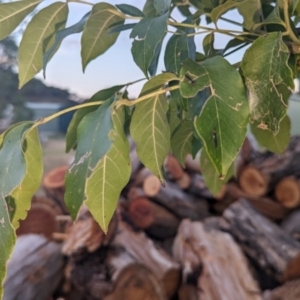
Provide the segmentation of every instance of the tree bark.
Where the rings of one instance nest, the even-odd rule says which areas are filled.
[[[166,182],[166,185],[160,189],[160,192],[152,198],[153,201],[163,206],[167,209],[172,212],[178,217],[182,219],[185,218],[189,218],[193,220],[201,220],[209,215],[208,210],[208,205],[206,200],[197,198],[191,195],[186,193],[180,189],[173,183]]]
[[[183,282],[189,284],[194,283],[197,287],[198,299],[205,300],[262,300],[261,294],[257,284],[250,273],[247,261],[240,249],[229,234],[211,229],[204,228],[203,224],[199,222],[192,222],[189,220],[183,220],[179,228],[173,247],[174,256],[181,264],[183,271]]]
[[[180,277],[180,271],[179,266],[166,252],[159,248],[142,232],[134,232],[128,225],[123,222],[119,220],[119,228],[118,232],[115,237],[112,244],[118,247],[119,246],[123,247],[137,262],[142,264],[146,266],[156,277],[163,285],[166,296],[170,298],[175,294],[179,285]]]
[[[8,264],[7,276],[4,285],[4,300],[21,300],[28,299],[48,300],[56,289],[62,278],[63,272],[63,267],[64,263],[60,245],[53,242],[51,242],[41,235],[28,234],[18,238],[11,258]]]
[[[249,202],[244,199],[241,199],[233,204],[224,211],[223,217],[226,222],[222,222],[221,225],[222,229],[228,231],[236,239],[247,255],[257,262],[259,266],[272,276],[279,281],[283,280],[283,276],[284,272],[288,272],[289,264],[293,259],[296,259],[300,252],[300,243],[288,236],[286,234],[280,227],[273,223],[253,209]],[[297,271],[300,275],[300,270]]]

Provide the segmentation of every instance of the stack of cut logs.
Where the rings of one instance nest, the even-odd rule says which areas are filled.
[[[46,174],[43,184],[47,197],[35,197],[27,219],[20,223],[18,242],[8,268],[4,299],[22,299],[117,300],[253,300],[300,300],[300,137],[293,137],[285,153],[281,155],[258,151],[246,140],[238,157],[236,177],[231,179],[217,195],[212,195],[203,181],[197,158],[187,157],[185,170],[172,155],[168,156],[164,165],[167,180],[163,186],[157,178],[139,162],[134,147],[131,152],[132,174],[130,181],[122,193],[117,210],[110,224],[107,235],[102,231],[84,205],[81,209],[76,222],[72,222],[63,203],[65,165]]]

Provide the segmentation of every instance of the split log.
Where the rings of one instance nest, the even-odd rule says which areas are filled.
[[[160,189],[159,193],[152,198],[153,201],[163,206],[167,209],[173,213],[178,217],[182,219],[187,218],[194,220],[201,220],[209,215],[208,210],[208,202],[204,199],[194,197],[191,195],[186,193],[180,189],[174,183],[166,182],[166,185]]]
[[[285,273],[289,273],[289,268],[300,253],[300,243],[299,243],[290,237],[278,226],[257,212],[245,199],[241,199],[233,204],[224,211],[223,217],[226,222],[222,222],[221,225],[222,229],[229,232],[238,242],[248,256],[258,263],[259,267],[264,270],[274,278],[279,281],[284,280],[283,275]],[[297,272],[293,271],[294,276],[296,277],[300,275],[300,269],[299,266]]]
[[[293,208],[297,207],[300,203],[300,189],[299,180],[292,176],[291,176],[283,178],[279,182],[275,188],[275,195],[278,202],[283,206],[289,208]]]
[[[60,250],[61,249],[60,245],[53,242],[51,242],[41,235],[28,234],[20,237],[17,240],[11,259],[8,264],[7,275],[4,285],[4,300],[19,300],[30,299],[49,300],[60,282],[62,278],[63,270],[63,257]]]
[[[178,295],[178,299],[181,300],[198,300],[198,293],[197,288],[195,285],[189,284],[182,284],[180,288],[179,287]]]
[[[249,271],[246,259],[238,246],[229,234],[214,230],[214,229],[209,230],[204,228],[203,224],[199,222],[192,222],[189,220],[183,220],[179,228],[173,247],[174,258],[181,263],[183,271],[183,282],[188,284],[195,283],[197,287],[198,299],[212,300],[262,300],[259,288]]]
[[[151,271],[162,284],[164,288],[165,294],[169,298],[173,296],[176,292],[179,285],[180,277],[180,271],[179,266],[166,252],[159,248],[142,232],[135,232],[126,224],[119,219],[118,225],[119,224],[118,232],[113,240],[112,244],[118,247],[120,246],[126,249],[126,250],[137,262],[142,264]]]
[[[164,167],[166,175],[169,180],[175,180],[181,178],[183,174],[183,168],[175,157],[171,155],[168,155],[164,163]]]
[[[114,283],[113,292],[104,299],[107,300],[133,300],[131,299],[142,300],[146,299],[153,300],[166,300],[163,286],[153,273],[147,267],[142,264],[137,262],[133,256],[129,254],[125,248],[119,247],[111,247],[105,262],[109,270],[111,270],[111,279]]]
[[[94,219],[91,214],[84,205],[81,209],[77,220],[70,229],[67,238],[65,239],[62,251],[65,255],[70,256],[82,251],[84,248],[89,252],[93,252],[97,249],[102,245],[107,245],[113,238],[117,229],[117,220],[116,216],[113,217],[109,225],[107,236],[103,231],[98,224]]]
[[[175,236],[179,225],[180,221],[175,215],[167,210],[163,207],[155,203],[144,197],[139,197],[131,200],[129,204],[128,211],[130,218],[134,225],[141,229],[143,229],[151,236],[157,239],[166,239]]]
[[[253,207],[262,214],[266,217],[272,220],[276,221],[280,221],[287,217],[290,212],[290,209],[284,207],[280,204],[267,197],[260,197],[250,196],[240,189],[236,183],[232,182],[231,182],[227,184],[227,192],[228,196],[235,200],[235,201],[241,198],[243,198],[250,202]]]
[[[111,293],[113,289],[113,283],[111,280],[111,270],[106,263],[106,260],[111,247],[107,246],[104,246],[97,249],[93,252],[89,252],[88,253],[86,249],[82,249],[81,253],[73,253],[68,262],[67,269],[65,276],[69,283],[68,285],[77,291],[78,294],[84,295],[84,299],[87,300],[103,299],[103,298]]]
[[[299,279],[287,282],[283,285],[271,291],[268,291],[270,290],[264,292],[264,300],[299,300],[300,298],[300,281]]]
[[[300,240],[300,210],[298,209],[294,211],[289,215],[285,218],[281,224],[282,229],[292,237],[297,240]]]

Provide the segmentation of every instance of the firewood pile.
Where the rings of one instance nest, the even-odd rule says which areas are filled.
[[[115,214],[109,226],[106,236],[85,206],[81,208],[76,222],[72,222],[63,203],[65,166],[53,170],[46,175],[43,181],[46,197],[34,197],[27,219],[21,222],[17,233],[19,238],[8,268],[4,299],[26,299],[113,300],[228,300],[300,300],[300,137],[293,137],[286,151],[281,155],[258,151],[246,140],[238,157],[236,177],[231,179],[217,195],[212,195],[205,185],[197,159],[187,158],[185,170],[171,154],[166,160],[164,166],[167,179],[164,187],[155,176],[140,163],[133,148],[131,152],[132,174],[130,181],[123,191]]]

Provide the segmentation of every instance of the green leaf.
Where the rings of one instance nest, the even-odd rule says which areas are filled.
[[[279,129],[279,124],[286,114],[288,100],[290,92],[294,87],[292,70],[288,67],[289,52],[287,47],[283,41],[281,33],[271,33],[266,36],[259,37],[245,53],[241,66],[241,71],[245,81],[246,86],[248,90],[248,96],[250,103],[250,112],[251,122],[258,122],[260,126],[271,130],[276,134]]]
[[[179,34],[174,34],[169,40],[166,46],[165,54],[164,58],[165,66],[167,71],[175,72],[178,75],[181,67],[181,63],[187,58],[191,58],[189,59],[195,60],[196,54],[196,46],[194,40],[194,36],[187,37],[187,34],[194,33],[195,30],[189,28],[183,32],[182,30],[175,31]]]
[[[185,167],[185,162],[186,156],[192,152],[193,129],[193,125],[192,122],[186,120],[181,123],[179,127],[175,132],[171,139],[171,148],[174,155],[183,167]]]
[[[168,104],[167,99],[165,94],[161,94],[152,97],[136,105],[132,117],[130,128],[131,135],[136,144],[136,151],[142,163],[155,175],[163,182],[162,166],[170,148],[170,129],[167,118]],[[164,85],[173,80],[178,79],[173,73],[164,73],[150,79],[144,86],[140,95],[144,95],[154,90],[161,91],[164,87]]]
[[[19,86],[20,88],[35,76],[43,68],[43,55],[52,45],[54,41],[54,33],[65,27],[68,14],[68,6],[66,3],[56,2],[43,9],[36,14],[29,23],[24,33],[20,44],[18,60],[19,62]]]
[[[164,15],[156,17],[146,17],[141,20],[137,25],[135,25],[130,35],[131,38],[139,38],[134,40],[131,51],[135,62],[148,78],[148,71],[150,67],[153,60],[158,58],[157,49],[161,50],[160,49],[162,40],[163,40],[167,26],[168,13],[164,14]]]
[[[198,153],[202,148],[203,147],[203,143],[201,139],[200,139],[198,135],[196,137],[195,131],[194,129],[194,134],[192,140],[192,151],[191,153],[194,160],[195,158]]]
[[[35,9],[40,2],[40,0],[22,0],[24,1],[19,1],[7,3],[0,3],[0,40],[4,39],[6,37],[13,32],[20,23],[24,20],[27,15]]]
[[[199,65],[191,60],[186,60],[183,64],[181,71],[181,77],[180,86],[181,94],[185,97],[193,97],[201,90],[209,87],[211,95],[206,101],[201,111],[200,115],[195,121],[195,127],[204,144],[210,158],[215,167],[218,171],[220,176],[224,176],[235,159],[242,144],[245,138],[249,114],[249,106],[242,79],[236,69],[232,66],[222,57],[218,56],[208,59]]]
[[[203,176],[204,181],[206,185],[213,195],[216,196],[220,192],[222,187],[230,178],[234,176],[234,163],[232,162],[224,179],[220,179],[220,177],[205,149],[206,148],[202,148],[200,158],[200,165]]]
[[[0,249],[1,256],[0,257],[0,297],[2,296],[3,292],[2,284],[5,276],[7,262],[11,255],[13,247],[15,243],[15,233],[10,221],[9,212],[10,208],[7,206],[6,197],[9,197],[14,189],[21,183],[26,171],[26,165],[22,149],[22,144],[24,132],[33,124],[30,123],[22,123],[17,126],[15,126],[5,134],[2,148],[0,151],[0,191],[1,189],[0,198],[0,226],[1,230]]]
[[[267,30],[268,32],[275,31],[279,31],[286,28],[285,22],[281,19],[280,13],[280,9],[279,5],[272,6],[272,5],[262,5],[264,17],[266,14],[267,16],[265,18],[263,22],[255,24],[253,27],[254,30],[264,25],[264,26],[267,25]],[[274,30],[271,30],[272,27],[268,26],[274,24],[275,25]]]
[[[282,154],[285,150],[289,144],[290,138],[291,123],[289,117],[286,115],[282,121],[280,122],[280,126],[279,131],[276,135],[271,131],[260,127],[258,123],[251,124],[251,131],[254,136],[260,145],[264,147],[270,151],[278,154]]]
[[[84,28],[81,41],[82,50],[81,51],[82,62],[83,72],[88,64],[88,63],[108,50],[116,41],[118,37],[119,33],[108,34],[110,26],[116,23],[124,23],[124,15],[120,12],[113,6],[107,3],[98,3],[93,6],[91,14]]]
[[[75,219],[79,209],[85,199],[86,195],[85,196],[86,181],[91,175],[94,169],[110,148],[112,143],[111,139],[109,138],[109,134],[113,127],[111,116],[111,108],[110,106],[112,101],[107,101],[95,111],[90,113],[83,118],[78,127],[77,134],[78,142],[74,161],[67,173],[65,181],[66,185],[65,197],[65,201],[72,218]]]
[[[156,9],[154,5],[154,0],[147,0],[144,6],[143,11],[144,15],[148,17],[152,17],[157,15],[157,13]]]
[[[86,204],[95,219],[99,224],[104,232],[107,233],[109,223],[117,206],[118,199],[122,190],[129,180],[131,171],[131,167],[129,153],[130,149],[128,141],[124,131],[125,117],[124,108],[120,107],[113,115],[114,128],[110,134],[110,136],[113,142],[107,154],[101,159],[93,170],[91,175],[86,184]]]
[[[169,9],[171,4],[171,0],[154,0],[153,4],[154,4],[155,7],[157,12],[161,15],[167,13]]]
[[[83,118],[88,114],[98,109],[100,107],[96,105],[79,109],[74,115],[69,125],[66,136],[66,152],[68,152],[72,149],[76,149],[77,139],[77,130],[80,123]],[[86,103],[91,102],[99,101],[103,101],[109,99],[124,87],[124,85],[117,85],[107,89],[101,90],[94,94],[90,99],[86,101]]]
[[[143,17],[145,16],[142,11],[141,11],[136,7],[131,5],[125,4],[116,5],[116,7],[123,13],[127,15],[139,17]]]
[[[204,39],[203,40],[203,49],[206,56],[207,57],[212,57],[216,55],[216,50],[214,48],[214,33],[209,33],[211,34],[206,35]]]
[[[168,118],[170,129],[171,136],[173,136],[174,133],[178,128],[181,123],[181,119],[179,118],[179,114],[178,107],[176,102],[177,102],[172,96],[171,99],[169,101],[169,108],[167,116]]]
[[[83,32],[84,26],[90,14],[90,12],[86,13],[79,22],[67,28],[61,30],[56,33],[55,37],[55,41],[53,45],[48,49],[44,55],[43,60],[44,77],[45,79],[46,67],[47,65],[50,60],[55,53],[59,48],[62,41],[68,36],[72,34]]]
[[[187,101],[187,108],[186,119],[192,121],[194,121],[195,117],[198,116],[199,116],[206,101],[210,96],[211,94],[209,90],[207,88],[203,90],[199,92],[198,92],[196,96],[192,98],[188,98]]]
[[[219,18],[230,9],[237,8],[240,14],[243,16],[244,20],[243,27],[247,29],[247,30],[251,30],[254,25],[255,24],[260,22],[260,12],[262,8],[261,1],[255,0],[238,0],[234,1],[227,1],[213,9],[211,13],[211,17],[212,21],[216,24]]]
[[[123,31],[130,29],[131,29],[138,23],[129,23],[131,24],[115,25],[117,26],[112,25],[109,29],[110,29],[108,33],[109,34],[110,34]]]
[[[12,224],[15,228],[19,228],[19,220],[23,220],[26,218],[28,210],[30,209],[32,196],[33,196],[40,186],[42,178],[43,173],[43,169],[42,148],[40,142],[37,128],[29,129],[25,133],[23,136],[23,143],[22,150],[25,161],[26,167],[26,172],[21,183],[11,192],[10,196],[14,201],[15,210],[13,213]]]
[[[235,48],[243,44],[247,44],[249,43],[237,38],[234,38],[230,40],[225,47],[223,51],[223,53],[226,53],[226,51],[232,48]],[[246,36],[244,35],[239,35],[240,38],[245,38]],[[248,38],[249,40],[249,36],[247,36],[247,40]]]

